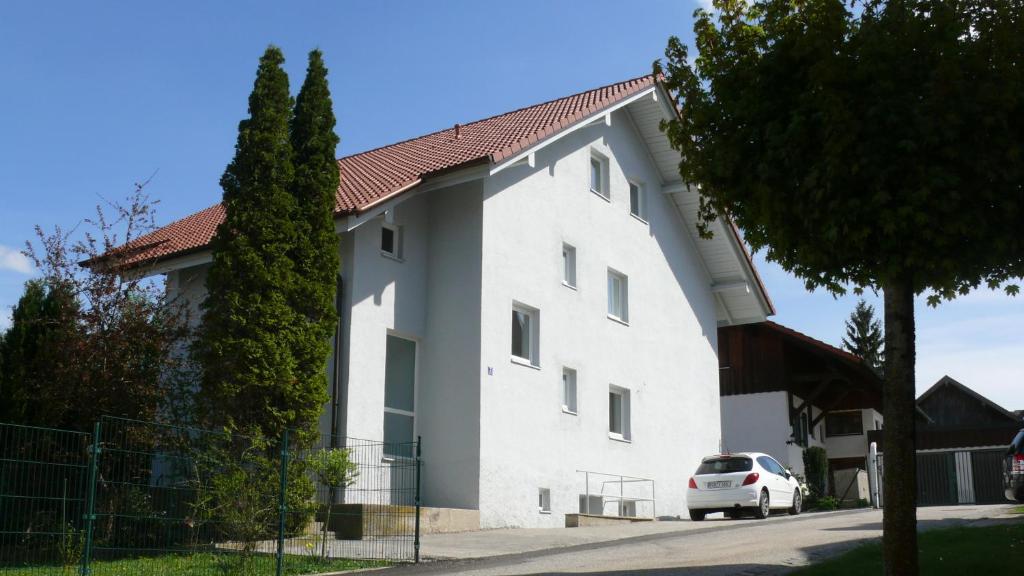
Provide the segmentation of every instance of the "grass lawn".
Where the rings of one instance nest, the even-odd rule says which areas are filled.
[[[927,531],[919,534],[920,562],[920,573],[931,576],[975,574],[1019,574],[1024,561],[1024,522],[1015,524],[981,527],[960,527]],[[802,576],[828,575],[833,576],[879,574],[883,573],[881,543],[872,543],[854,549],[840,556],[791,573]]]
[[[247,564],[242,565],[238,556],[203,553],[185,556],[172,555],[105,561],[93,561],[90,566],[92,576],[161,576],[165,575],[186,576],[272,576],[275,572],[275,560],[273,556],[263,555],[251,558]],[[389,562],[362,560],[330,559],[324,561],[306,556],[287,556],[284,563],[286,575],[295,576],[389,566]],[[58,566],[38,566],[24,567],[2,566],[0,570],[4,576],[78,575],[78,567],[63,570]]]
[[[1020,514],[1024,514],[1024,506],[1020,506],[1011,510],[1012,513]]]

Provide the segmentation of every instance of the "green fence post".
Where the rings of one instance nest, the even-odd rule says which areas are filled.
[[[421,500],[421,486],[420,482],[421,462],[421,448],[422,440],[421,436],[417,436],[416,447],[416,464],[415,473],[416,477],[415,481],[416,485],[415,500],[415,524],[414,547],[414,562],[419,564],[420,558],[420,533],[421,529],[420,522]]]
[[[90,572],[90,566],[93,543],[93,532],[95,517],[95,507],[96,485],[98,473],[98,464],[100,452],[101,424],[97,421],[94,425],[93,435],[90,450],[90,462],[87,498],[87,509],[84,517],[85,523],[85,542],[83,548],[81,572],[82,576],[88,576]]]
[[[282,438],[280,458],[280,479],[279,514],[278,541],[276,563],[276,576],[284,576],[283,567],[286,523],[287,503],[286,499],[288,479],[287,471],[289,455],[288,451],[289,447],[289,435],[286,428]]]

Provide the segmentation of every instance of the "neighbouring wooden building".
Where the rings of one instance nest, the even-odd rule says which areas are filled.
[[[879,376],[859,357],[774,322],[768,322],[718,328],[723,450],[764,452],[772,455],[796,474],[804,475],[802,452],[805,447],[818,446],[825,448],[832,471],[851,471],[843,477],[855,477],[857,469],[865,470],[868,447],[867,432],[882,427],[882,385]],[[839,493],[848,483],[832,478]],[[854,488],[854,493],[866,490],[866,486]]]
[[[1024,424],[1019,413],[1009,411],[949,376],[944,376],[917,399],[919,415],[917,423],[916,438],[918,473],[918,505],[982,504],[1004,502],[1003,487],[1003,462],[1007,446]],[[884,452],[882,433],[869,433],[869,441],[877,442],[879,452]]]

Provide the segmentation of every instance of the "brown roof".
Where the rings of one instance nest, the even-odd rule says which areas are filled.
[[[860,357],[845,350],[831,345],[790,328],[772,321],[766,321],[764,324],[768,327],[799,341],[818,349],[824,352],[838,357],[848,362],[862,367],[867,368],[866,362]]]
[[[339,159],[340,185],[336,195],[336,215],[356,214],[414,187],[426,178],[457,168],[484,162],[498,163],[636,93],[654,85],[657,80],[652,74],[554,100]],[[203,248],[211,241],[224,215],[223,208],[218,204],[141,237],[119,249],[129,253],[119,265],[130,267],[192,252]]]

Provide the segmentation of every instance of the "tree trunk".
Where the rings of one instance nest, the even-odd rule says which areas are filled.
[[[884,573],[888,576],[916,576],[918,572],[918,558],[916,520],[916,494],[917,488],[915,442],[915,351],[914,294],[911,280],[904,278],[884,285],[885,344],[884,427],[883,435],[884,497],[883,535]]]

